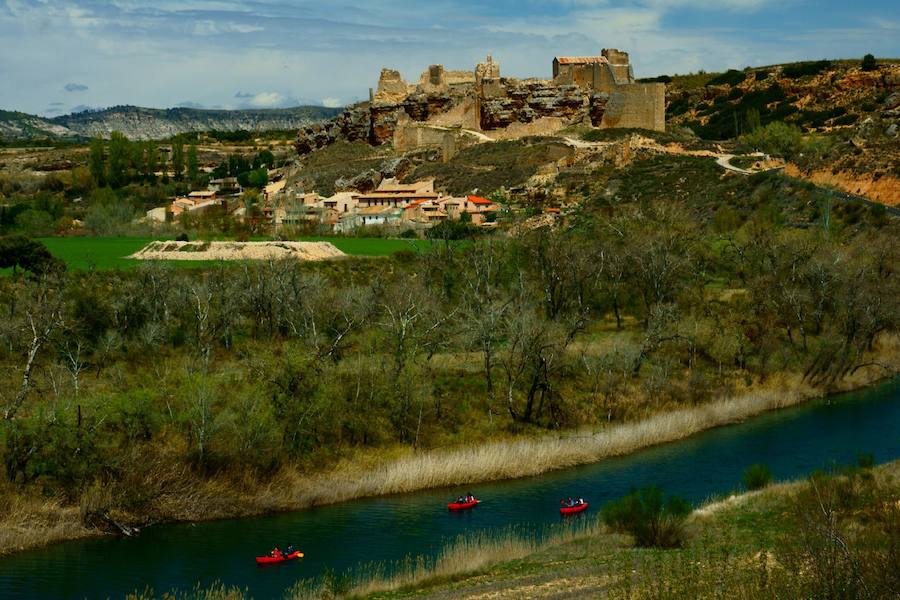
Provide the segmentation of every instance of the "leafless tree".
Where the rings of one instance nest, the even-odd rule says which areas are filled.
[[[24,318],[19,327],[22,335],[26,340],[26,351],[19,389],[4,410],[4,420],[10,420],[14,418],[27,397],[32,385],[32,376],[41,351],[47,345],[54,333],[63,326],[64,320],[62,305],[63,301],[60,287],[62,283],[60,279],[44,277],[38,281],[27,283],[29,295],[24,312]]]

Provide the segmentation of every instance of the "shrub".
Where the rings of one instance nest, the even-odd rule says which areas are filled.
[[[737,70],[731,69],[717,76],[710,80],[707,84],[711,86],[716,85],[726,85],[735,86],[743,82],[747,78],[747,74]]]
[[[641,547],[657,547],[672,548],[682,546],[684,541],[684,521],[691,510],[690,504],[680,497],[670,496],[667,500],[659,488],[651,487],[634,490],[628,495],[605,505],[602,510],[602,516],[606,524],[617,530],[629,533],[633,536],[636,544]]]
[[[770,469],[764,464],[754,464],[746,468],[743,474],[743,481],[746,489],[752,491],[761,489],[768,486],[772,480],[772,474]]]
[[[782,156],[790,159],[801,151],[803,142],[801,130],[798,126],[781,122],[774,122],[762,127],[758,128],[741,136],[741,141],[750,146],[761,149],[768,153]]]
[[[863,58],[861,62],[861,71],[874,71],[877,67],[877,63],[875,57],[871,54],[866,54]]]
[[[189,237],[187,233],[183,232],[181,233],[180,233],[176,236],[175,241],[182,242],[187,242],[189,241]]]
[[[832,63],[826,59],[821,61],[794,63],[783,68],[783,76],[794,79],[806,76],[814,76],[830,68]]]
[[[875,456],[871,453],[861,453],[857,455],[857,466],[862,469],[870,469],[874,467],[875,463]],[[883,205],[877,205],[882,207],[883,209]]]

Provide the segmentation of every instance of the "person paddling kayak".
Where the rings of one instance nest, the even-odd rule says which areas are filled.
[[[448,507],[451,511],[456,510],[462,510],[472,508],[480,502],[473,494],[469,493],[464,496],[458,496],[456,500],[448,504]]]

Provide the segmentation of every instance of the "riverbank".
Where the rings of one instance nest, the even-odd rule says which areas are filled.
[[[502,599],[580,597],[640,598],[763,597],[806,598],[825,585],[844,590],[840,597],[890,598],[900,580],[895,575],[898,548],[893,538],[900,523],[900,460],[873,468],[850,470],[833,477],[780,483],[704,505],[693,512],[685,523],[687,542],[678,549],[645,549],[633,547],[628,536],[617,534],[594,521],[578,529],[552,536],[527,553],[527,540],[514,541],[500,536],[495,543],[470,548],[472,568],[452,569],[449,561],[437,560],[432,568],[404,569],[392,577],[368,576],[338,589],[327,578],[316,586],[296,587],[289,599],[304,600],[330,594],[335,598],[423,598],[443,600],[460,597]],[[821,517],[814,508],[823,512],[831,528],[819,528]],[[816,558],[830,559],[817,565]],[[865,587],[866,594],[853,593]],[[803,562],[805,569],[793,568]]]
[[[300,582],[283,596],[290,600],[369,598],[450,600],[463,597],[497,600],[538,599],[603,596],[610,598],[687,598],[754,597],[805,598],[836,588],[845,592],[832,597],[891,598],[896,590],[896,561],[900,559],[895,537],[900,526],[900,461],[893,461],[873,468],[845,467],[833,474],[818,474],[807,479],[777,483],[760,490],[737,494],[699,506],[683,521],[684,542],[677,548],[637,548],[630,536],[609,530],[596,515],[572,524],[562,524],[542,539],[514,531],[487,532],[459,538],[444,546],[435,558],[417,557],[395,565],[370,565],[361,573],[326,575],[316,580]],[[169,597],[202,600],[250,600],[248,592],[219,585]],[[131,596],[137,600],[152,600],[161,596],[148,592]]]
[[[115,519],[129,523],[196,521],[286,511],[370,496],[414,491],[429,488],[527,476],[626,454],[656,444],[674,441],[708,429],[741,420],[771,410],[791,406],[822,395],[827,391],[806,386],[800,376],[782,376],[730,399],[661,414],[642,421],[605,428],[530,439],[492,442],[474,447],[416,454],[398,453],[390,459],[361,456],[345,460],[328,473],[310,476],[284,471],[263,485],[251,479],[241,482],[213,478],[201,481],[189,478],[189,473],[165,471],[165,464],[160,464],[159,496],[151,514],[112,514]],[[0,531],[3,551],[9,552],[58,541],[104,533],[81,525],[85,512],[107,503],[103,496],[111,491],[95,488],[84,494],[78,509],[36,498],[24,498],[8,488],[3,493],[7,506]],[[884,379],[885,369],[873,366],[860,370],[831,392],[857,389]],[[881,343],[877,361],[891,364],[892,373],[898,372],[896,340],[890,339]]]

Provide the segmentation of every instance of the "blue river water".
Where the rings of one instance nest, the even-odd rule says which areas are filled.
[[[623,457],[529,478],[483,484],[466,489],[446,489],[367,499],[290,513],[242,519],[151,527],[133,539],[102,538],[73,541],[0,559],[0,598],[54,599],[121,598],[128,593],[153,589],[158,593],[220,582],[248,589],[255,598],[277,598],[299,579],[316,577],[329,569],[338,574],[374,561],[393,561],[409,555],[434,554],[446,542],[469,531],[511,527],[537,532],[559,521],[559,499],[568,496],[583,496],[591,504],[588,513],[634,488],[653,484],[698,504],[713,495],[740,489],[742,471],[752,463],[765,463],[779,480],[802,477],[816,469],[853,463],[860,453],[872,453],[878,463],[900,458],[900,378],[879,386],[767,414]],[[253,556],[290,542],[307,555],[303,560],[264,568],[256,567]],[[475,509],[464,513],[448,513],[445,502],[470,490],[485,501]]]

